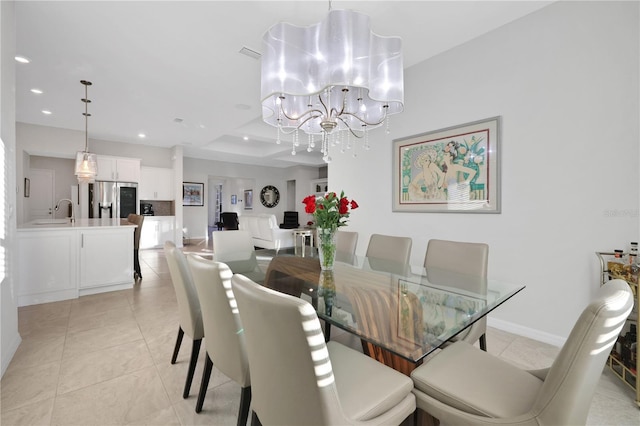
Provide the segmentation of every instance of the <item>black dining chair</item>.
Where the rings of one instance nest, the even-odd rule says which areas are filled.
[[[285,211],[283,221],[279,226],[282,229],[295,229],[300,227],[298,215],[298,211]]]
[[[225,230],[239,230],[239,222],[237,213],[233,212],[222,212],[220,218],[221,216],[221,220],[222,226]]]

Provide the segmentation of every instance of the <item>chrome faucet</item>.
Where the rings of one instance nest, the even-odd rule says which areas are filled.
[[[72,200],[68,199],[60,199],[57,203],[55,207],[55,211],[58,211],[59,209],[60,203],[61,203],[64,201],[70,202],[69,203],[71,207],[71,213],[70,222],[73,223],[75,222],[75,217],[74,204]]]

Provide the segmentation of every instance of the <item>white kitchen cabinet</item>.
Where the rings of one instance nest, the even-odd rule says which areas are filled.
[[[172,169],[151,167],[141,167],[140,172],[140,181],[139,188],[140,200],[163,200],[170,201],[175,199],[174,190],[174,174]]]
[[[92,293],[96,291],[82,291],[84,289],[122,284],[131,284],[133,275],[133,228],[123,228],[121,229],[112,229],[108,232],[101,230],[83,230],[80,234],[80,295]]]
[[[157,248],[162,248],[167,240],[175,243],[174,225],[175,221],[175,216],[145,216],[142,228],[140,240],[140,249]]]
[[[105,156],[99,155],[97,157],[98,173],[95,180],[104,181],[135,182],[140,182],[140,160],[131,158]]]
[[[125,221],[105,218],[101,219],[78,219],[73,223],[45,223],[29,222],[18,226],[17,235],[17,269],[16,274],[18,306],[24,306],[77,298],[83,295],[126,289],[130,289],[134,284],[133,269],[133,237],[135,227]]]
[[[62,230],[60,231],[24,232],[18,233],[16,258],[18,262],[17,279],[18,285],[18,306],[24,306],[69,299],[78,297],[77,275],[78,255],[78,236],[75,230]]]

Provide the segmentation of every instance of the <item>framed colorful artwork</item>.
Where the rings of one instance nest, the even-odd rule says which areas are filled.
[[[500,146],[501,116],[487,119],[394,140],[392,145],[393,177],[393,211],[418,212],[500,213]]]
[[[187,182],[183,182],[183,206],[204,206],[204,199],[203,195],[204,189],[204,183]]]

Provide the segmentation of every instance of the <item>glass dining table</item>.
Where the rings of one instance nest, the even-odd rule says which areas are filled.
[[[363,352],[408,375],[427,356],[519,292],[524,289],[524,285],[511,283],[432,268],[426,269],[422,266],[398,264],[380,259],[337,252],[334,270],[321,271],[316,248],[305,246],[278,250],[260,249],[250,252],[213,255],[214,260],[226,263],[234,273],[240,273],[267,287],[307,300],[313,305],[319,318],[325,322],[325,339],[329,339],[332,325],[361,338]]]

